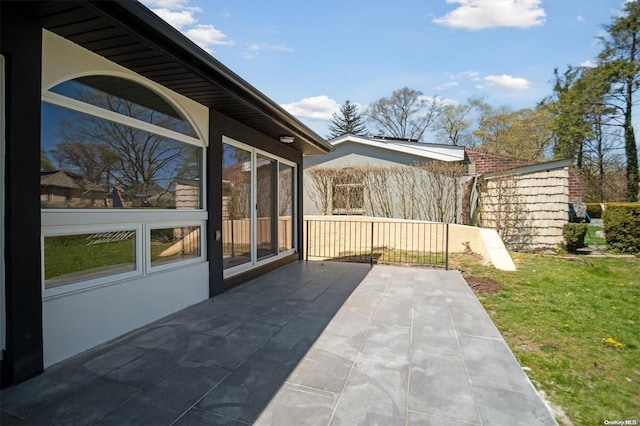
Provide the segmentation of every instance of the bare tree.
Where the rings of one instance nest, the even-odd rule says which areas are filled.
[[[532,213],[528,211],[523,199],[519,193],[517,180],[511,175],[483,181],[483,186],[480,210],[480,226],[495,229],[502,239],[506,247],[511,250],[525,250],[529,249],[536,233],[533,223]]]
[[[442,110],[442,106],[437,97],[429,98],[425,97],[422,92],[405,87],[401,89],[394,91],[391,97],[379,99],[368,108],[366,112],[367,118],[377,129],[384,136],[422,140],[424,134],[430,127]]]

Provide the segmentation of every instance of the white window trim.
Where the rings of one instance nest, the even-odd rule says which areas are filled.
[[[206,221],[208,217],[206,193],[206,162],[204,157],[201,164],[202,170],[201,189],[201,208],[193,209],[41,209],[41,281],[43,300],[69,294],[117,284],[158,272],[179,268],[206,261],[207,251],[206,242]],[[135,270],[70,283],[51,288],[45,290],[44,249],[44,237],[113,231],[136,230]],[[150,263],[150,229],[185,226],[185,224],[201,227],[201,255],[196,258],[176,261],[152,267]],[[205,140],[192,137],[74,99],[53,92],[43,91],[41,101],[108,120],[163,136],[201,148],[206,156],[207,144]],[[147,87],[144,83],[136,80],[137,84]],[[188,117],[184,119],[195,128]]]
[[[42,95],[42,100],[55,105],[115,122],[173,139],[189,144],[201,147],[206,147],[205,143],[199,139],[137,119],[111,111],[102,108],[85,102],[52,92],[44,92]]]
[[[142,224],[124,224],[122,225],[93,226],[91,227],[82,226],[66,227],[43,228],[41,236],[41,284],[43,299],[46,299],[64,294],[74,293],[98,287],[109,286],[128,279],[143,276],[143,239]],[[135,266],[134,270],[120,273],[111,274],[91,279],[86,279],[50,288],[45,288],[45,254],[44,241],[45,237],[54,236],[76,235],[81,234],[105,232],[114,232],[116,231],[135,231]]]
[[[250,223],[251,241],[252,245],[251,250],[251,261],[229,268],[223,270],[223,277],[226,279],[241,273],[272,262],[291,254],[297,253],[299,249],[297,246],[298,225],[297,206],[298,193],[297,192],[299,182],[297,172],[298,165],[294,162],[284,159],[273,154],[223,135],[222,142],[240,149],[247,151],[251,154],[251,202],[251,217]],[[262,259],[257,259],[257,212],[256,205],[257,175],[254,171],[258,155],[271,159],[276,161],[276,167],[279,173],[279,164],[281,163],[289,166],[293,168],[294,189],[293,200],[293,225],[294,241],[293,248],[288,250],[282,251],[279,250],[279,241],[276,242],[276,252],[273,256],[268,256]],[[280,198],[276,187],[276,201],[279,207]]]
[[[144,225],[145,231],[145,242],[144,246],[148,249],[145,254],[145,264],[146,274],[150,274],[193,264],[205,261],[206,248],[205,244],[206,240],[206,223],[203,221],[171,221],[173,222],[147,223]],[[150,245],[151,235],[151,230],[156,229],[177,228],[180,227],[200,227],[200,255],[193,258],[168,262],[160,265],[152,266],[151,261],[151,249]]]

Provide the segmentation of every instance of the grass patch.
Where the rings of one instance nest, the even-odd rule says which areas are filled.
[[[604,424],[604,420],[637,419],[640,408],[640,318],[638,314],[640,303],[640,259],[626,258],[583,258],[564,259],[557,257],[514,253],[513,257],[519,271],[506,272],[470,263],[463,266],[465,275],[491,278],[501,284],[502,289],[494,294],[478,294],[479,298],[523,367],[531,368],[527,373],[537,387],[547,393],[548,398],[556,405],[561,407],[575,425]]]
[[[587,228],[587,233],[584,240],[585,244],[590,245],[596,245],[602,248],[606,248],[607,243],[605,238],[597,237],[596,234],[597,231],[602,231],[605,229],[602,227],[589,224]]]

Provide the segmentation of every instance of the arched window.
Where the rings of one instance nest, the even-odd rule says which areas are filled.
[[[41,201],[43,224],[43,247],[45,296],[110,282],[113,278],[122,279],[205,259],[203,248],[203,230],[206,213],[203,199],[204,169],[203,162],[205,146],[187,117],[164,97],[147,87],[129,79],[105,75],[93,75],[75,78],[56,85],[43,93],[41,145]]]

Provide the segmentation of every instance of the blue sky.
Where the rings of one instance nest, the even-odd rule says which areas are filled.
[[[551,92],[554,67],[564,71],[568,65],[586,65],[601,51],[596,38],[605,34],[602,26],[623,9],[624,0],[323,0],[142,0],[143,3],[252,85],[289,111],[323,137],[333,113],[348,99],[363,108],[405,86],[422,92],[426,96],[437,96],[452,103],[465,101],[470,97],[481,97],[494,107],[507,105],[513,109],[532,107]]]

